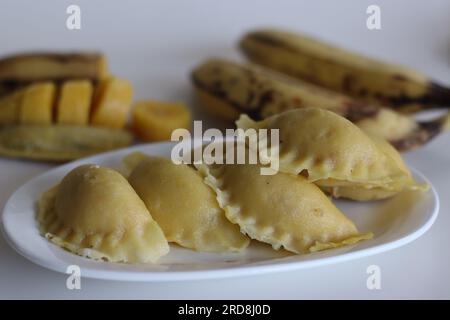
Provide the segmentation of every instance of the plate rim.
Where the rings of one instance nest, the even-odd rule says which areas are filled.
[[[306,269],[339,263],[370,256],[395,249],[405,245],[419,238],[429,230],[436,220],[440,210],[440,200],[436,189],[427,177],[418,170],[410,166],[412,172],[430,185],[429,191],[433,198],[433,206],[431,215],[422,226],[410,233],[398,239],[372,247],[313,260],[290,261],[278,264],[244,265],[226,268],[220,267],[216,269],[206,270],[176,271],[157,271],[97,270],[83,267],[81,277],[86,278],[119,281],[146,282],[166,282],[179,281],[202,280],[249,276]],[[15,240],[15,235],[10,234],[5,225],[8,208],[16,195],[20,194],[21,190],[55,170],[60,170],[66,167],[73,166],[80,162],[85,162],[95,158],[106,158],[113,154],[141,149],[152,146],[168,146],[175,142],[161,142],[136,145],[107,152],[76,160],[50,169],[32,178],[23,184],[10,195],[3,208],[0,226],[1,233],[6,241],[18,254],[37,265],[60,273],[67,274],[62,263],[54,263],[45,258],[38,255],[26,248],[20,246]]]

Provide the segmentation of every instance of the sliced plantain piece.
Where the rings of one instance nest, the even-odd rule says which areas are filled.
[[[19,120],[20,108],[24,92],[21,90],[16,91],[5,96],[0,98],[0,125],[9,124],[16,124]]]
[[[131,134],[124,130],[83,126],[57,125],[12,125],[0,127],[0,156],[12,157],[60,162],[67,161],[102,152],[126,146],[132,143],[133,138]]]
[[[64,82],[60,90],[57,108],[57,123],[64,124],[87,125],[89,121],[90,112],[90,108],[92,100],[93,88],[91,81],[87,80],[73,80]]]
[[[32,84],[25,89],[20,108],[20,124],[52,124],[53,111],[56,95],[56,87],[54,83],[50,82],[42,82],[40,83]]]
[[[423,74],[411,68],[396,64],[392,64],[370,58],[330,45],[326,43],[298,33],[272,29],[265,29],[248,33],[240,40],[240,46],[244,53],[251,61],[309,82],[350,95],[366,102],[380,104],[410,112],[431,107],[450,107],[450,89],[436,83]]]
[[[132,85],[129,81],[115,77],[109,77],[101,82],[97,88],[94,97],[94,103],[92,112],[91,123],[94,125],[115,128],[122,128],[126,125],[127,118],[131,105],[133,93],[133,89]]]
[[[181,103],[175,103],[151,101],[140,101],[135,104],[132,111],[133,129],[137,136],[146,141],[159,141],[170,140],[172,131],[179,128],[189,129],[191,122],[191,115],[187,107]]]
[[[32,82],[49,80],[60,81],[77,78],[84,79],[89,79],[95,81],[102,79],[108,74],[106,57],[99,53],[76,52],[74,53],[48,53],[19,54],[0,59],[0,82],[23,82],[28,83]]]

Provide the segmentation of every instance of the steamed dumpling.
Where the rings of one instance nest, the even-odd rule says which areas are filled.
[[[169,246],[160,227],[153,219],[145,205],[124,177],[114,170],[93,165],[84,165],[74,169],[65,176],[60,184],[46,192],[42,197],[39,206],[38,220],[42,231],[46,237],[56,244],[72,252],[87,257],[117,262],[153,262],[169,252]]]
[[[184,247],[200,251],[224,252],[242,250],[248,246],[250,239],[240,232],[239,226],[228,221],[223,211],[218,204],[213,191],[204,183],[202,178],[195,169],[184,164],[176,165],[169,159],[136,153],[128,156],[124,161],[132,169],[128,179],[130,183],[145,203],[147,207],[163,230],[165,235],[170,242],[174,242]]]
[[[415,185],[410,172],[396,150],[387,143],[377,138],[371,138],[355,125],[346,119],[330,111],[314,108],[290,110],[258,122],[252,120],[244,115],[236,122],[238,127],[244,129],[252,128],[257,129],[279,129],[280,142],[279,151],[279,165],[280,171],[296,175],[303,174],[311,181],[327,190],[337,187],[349,188],[344,193],[346,197],[352,198],[350,189],[363,188],[366,194],[370,190],[390,190],[386,193],[377,193],[381,195],[391,195]],[[268,153],[264,152],[260,154],[262,158]]]
[[[225,211],[227,218],[240,226],[242,231],[252,238],[270,244],[276,249],[283,247],[287,250],[297,253],[304,253],[356,243],[361,240],[370,238],[372,234],[360,235],[354,223],[350,220],[337,208],[333,204],[317,186],[309,182],[305,178],[280,172],[274,175],[260,175],[260,166],[251,164],[229,165],[211,165],[197,164],[196,166],[205,177],[205,182],[215,190],[220,205]]]
[[[360,201],[381,200],[393,196],[404,190],[426,190],[430,187],[426,184],[420,184],[415,181],[414,180],[411,173],[398,152],[392,145],[382,138],[371,136],[372,139],[377,146],[396,163],[399,169],[404,173],[404,177],[395,181],[381,185],[373,186],[369,184],[356,184],[340,185],[336,182],[332,183],[324,180],[316,182],[322,189],[336,198],[346,198]]]

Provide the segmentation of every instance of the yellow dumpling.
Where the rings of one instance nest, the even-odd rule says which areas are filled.
[[[145,205],[124,177],[114,170],[93,165],[84,165],[74,169],[66,175],[59,185],[49,190],[43,195],[39,204],[38,219],[42,233],[50,240],[56,244],[74,253],[91,258],[117,262],[139,263],[153,262],[170,251],[168,244],[161,229],[153,219]]]
[[[359,201],[379,200],[394,196],[395,195],[404,190],[426,190],[430,187],[426,184],[420,184],[415,181],[414,180],[411,173],[398,152],[390,143],[383,139],[375,136],[371,136],[372,139],[377,146],[381,150],[395,162],[400,170],[404,173],[404,178],[383,185],[373,186],[366,184],[349,184],[345,185],[342,183],[332,182],[324,180],[316,182],[322,189],[336,198],[346,198]]]
[[[242,250],[248,246],[250,239],[240,232],[239,226],[232,223],[226,219],[224,211],[219,207],[214,192],[204,183],[200,174],[193,168],[184,164],[176,165],[170,159],[146,156],[135,152],[124,159],[125,163],[132,169],[129,178],[129,182],[143,200],[154,218],[161,227],[169,242],[174,242],[182,246],[199,251],[221,252]]]
[[[256,123],[244,114],[237,122],[237,127],[244,129],[279,129],[280,142],[279,151],[279,165],[280,171],[296,175],[301,174],[305,175],[309,180],[326,189],[337,187],[366,188],[364,189],[384,188],[396,192],[415,184],[409,171],[397,151],[386,142],[378,138],[371,138],[355,125],[346,119],[330,111],[314,108],[289,110]],[[352,198],[350,192],[345,192],[346,196]],[[259,154],[263,157],[267,152]]]
[[[287,250],[297,253],[304,253],[356,243],[361,240],[371,238],[372,234],[360,235],[354,223],[341,213],[317,186],[309,182],[305,178],[283,173],[278,173],[274,175],[260,175],[260,166],[251,164],[221,165],[211,165],[197,164],[196,166],[205,178],[205,182],[215,190],[220,205],[225,211],[227,217],[231,222],[239,224],[241,230],[253,239],[270,244],[276,249],[283,247]]]

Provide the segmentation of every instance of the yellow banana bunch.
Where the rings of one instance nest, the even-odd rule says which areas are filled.
[[[271,29],[267,30],[258,30],[247,34],[240,40],[240,46],[243,52],[251,61],[289,75],[359,99],[366,102],[380,104],[404,111],[414,111],[431,107],[450,106],[450,89],[437,84],[424,75],[410,68],[404,66],[382,62],[332,46],[312,38],[299,34]]]
[[[371,134],[385,138],[402,151],[412,149],[425,143],[441,132],[448,129],[450,122],[450,115],[430,122],[421,123],[417,122],[412,118],[389,109],[360,102],[342,94],[253,65],[241,65],[226,61],[216,59],[207,61],[196,68],[192,74],[192,79],[200,101],[208,110],[228,120],[235,120],[242,113],[246,113],[255,119],[265,118],[292,108],[313,107],[326,109],[334,112],[349,119]]]

